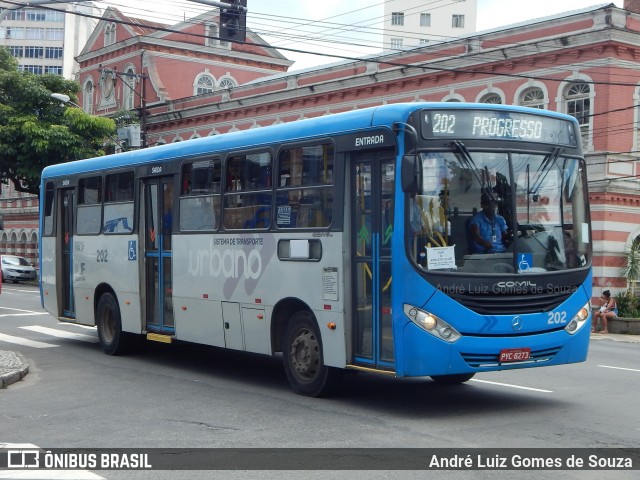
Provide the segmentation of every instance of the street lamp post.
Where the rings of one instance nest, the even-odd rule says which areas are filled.
[[[72,101],[71,101],[69,96],[65,94],[57,93],[51,93],[50,97],[59,101],[65,104],[69,104],[75,107],[82,109],[79,105]]]
[[[82,109],[79,105],[72,101],[71,101],[69,96],[65,94],[59,93],[50,93],[50,97],[63,103],[64,104],[68,104],[73,106],[82,110]],[[122,144],[119,140],[111,135],[108,137],[120,148],[124,151],[128,151]]]

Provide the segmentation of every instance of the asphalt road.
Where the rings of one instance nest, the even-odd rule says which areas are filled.
[[[313,399],[294,395],[289,388],[279,359],[186,344],[149,344],[133,356],[111,357],[101,353],[94,329],[59,323],[40,309],[37,291],[32,287],[4,285],[0,300],[0,350],[19,350],[31,364],[28,376],[0,392],[0,443],[28,443],[45,448],[342,448],[571,448],[640,447],[640,410],[636,406],[640,393],[640,344],[603,337],[593,340],[586,363],[566,366],[481,374],[463,386],[443,387],[425,379],[397,379],[370,374],[348,374],[339,395],[329,399]],[[300,478],[300,472],[265,471],[179,472],[91,471],[84,478]],[[469,471],[436,472],[442,478],[589,478],[636,478],[636,472],[568,471],[509,472]],[[416,471],[370,471],[364,463],[361,471],[304,472],[303,478],[426,478],[427,473]],[[26,340],[24,346],[6,341],[17,338]],[[47,478],[51,477],[5,477],[0,469],[0,478]]]

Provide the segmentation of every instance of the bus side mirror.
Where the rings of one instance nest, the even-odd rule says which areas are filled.
[[[402,160],[401,173],[402,190],[406,193],[418,193],[419,189],[419,185],[421,185],[421,170],[418,167],[417,155],[405,155]]]

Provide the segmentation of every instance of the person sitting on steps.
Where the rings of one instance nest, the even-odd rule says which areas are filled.
[[[609,290],[604,290],[601,297],[604,303],[593,316],[591,333],[595,333],[608,334],[608,320],[616,318],[618,314],[617,304],[614,298],[612,298]],[[595,332],[598,324],[598,320],[600,320],[601,326],[600,332]]]

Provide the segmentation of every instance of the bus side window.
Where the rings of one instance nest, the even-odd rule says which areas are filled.
[[[130,171],[107,174],[105,178],[105,197],[103,225],[102,229],[105,234],[124,233],[129,233],[133,231],[134,197],[134,173]]]
[[[218,230],[219,224],[221,169],[221,161],[217,159],[207,159],[199,161],[186,163],[182,166],[180,209],[180,230],[185,231],[205,231]]]
[[[53,183],[47,182],[45,189],[45,200],[43,220],[43,229],[42,236],[49,236],[53,235],[54,231],[54,188]]]
[[[270,227],[271,223],[272,187],[272,155],[268,152],[260,152],[244,155],[230,156],[227,161],[227,176],[226,191],[224,195],[224,225],[226,229],[265,229]]]
[[[99,234],[101,226],[102,194],[102,178],[99,174],[98,176],[88,177],[81,178],[78,183],[78,198],[77,207],[76,230],[77,234]]]
[[[279,228],[325,228],[331,224],[333,205],[333,179],[334,163],[333,144],[326,143],[285,149],[280,152],[277,178],[279,178],[278,193],[277,224]]]

